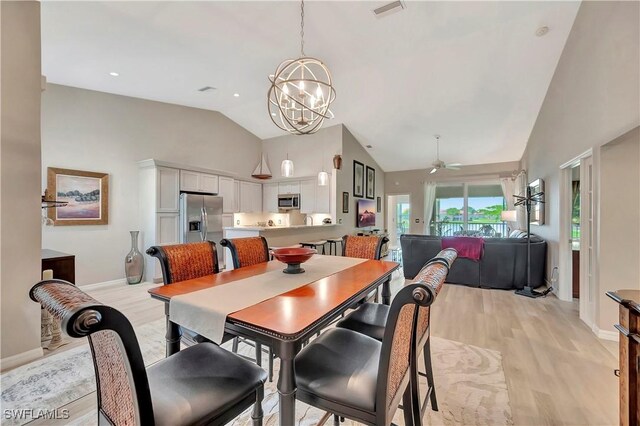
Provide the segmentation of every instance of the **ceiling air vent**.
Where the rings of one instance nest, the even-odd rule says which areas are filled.
[[[376,17],[382,17],[403,10],[405,6],[404,2],[400,0],[397,0],[377,8],[372,11]]]
[[[204,92],[215,91],[216,89],[215,87],[209,86],[205,86],[197,90],[200,92]]]

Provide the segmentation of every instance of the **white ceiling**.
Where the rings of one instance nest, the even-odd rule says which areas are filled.
[[[324,126],[343,122],[363,145],[373,144],[372,155],[385,171],[425,168],[435,159],[434,133],[442,134],[441,157],[443,161],[476,164],[520,160],[579,6],[579,2],[406,2],[406,10],[377,19],[370,11],[387,2],[306,2],[305,42],[306,54],[320,58],[330,67],[338,94],[332,109],[337,117]],[[299,55],[299,4],[295,2],[126,2],[42,2],[42,69],[49,82],[124,95],[220,111],[262,139],[284,134],[271,121],[266,108],[268,77],[282,60]],[[551,29],[545,37],[534,36],[536,29],[544,24]],[[201,93],[196,90],[206,85],[218,88],[215,92]],[[120,77],[108,75],[114,70]]]

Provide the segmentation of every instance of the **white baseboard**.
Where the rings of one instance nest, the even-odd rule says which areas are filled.
[[[0,359],[0,371],[3,371],[14,368],[32,361],[39,358],[43,356],[43,349],[40,347],[34,349],[11,356]]]
[[[592,331],[596,334],[597,337],[604,340],[615,341],[619,341],[619,331],[603,330],[601,329],[594,324],[592,327]]]
[[[94,290],[108,287],[124,285],[126,284],[126,278],[121,278],[123,279],[119,279],[108,281],[91,284],[83,285],[82,285],[78,287],[86,291],[87,290]]]

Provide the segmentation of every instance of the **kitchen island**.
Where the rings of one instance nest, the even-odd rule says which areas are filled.
[[[269,226],[245,226],[223,227],[223,233],[224,237],[229,239],[262,236],[266,238],[269,247],[284,247],[310,241],[325,240],[329,238],[337,238],[342,237],[340,226],[335,224],[320,224],[316,225]],[[225,249],[225,264],[227,270],[233,268],[233,263],[231,260],[229,250]]]

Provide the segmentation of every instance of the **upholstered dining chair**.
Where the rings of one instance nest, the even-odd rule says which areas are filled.
[[[342,255],[348,257],[377,260],[381,260],[382,248],[389,240],[386,236],[361,236],[345,235],[343,236],[342,249]],[[377,303],[379,299],[378,292],[379,294],[378,287],[366,298],[358,303],[362,303],[373,300]]]
[[[219,267],[216,246],[214,242],[208,241],[159,246],[153,246],[146,250],[147,254],[158,259],[161,267],[164,285],[168,285],[173,283],[197,278],[218,273]],[[182,333],[182,341],[185,345],[189,346],[197,343],[201,343],[209,340],[191,330],[181,327]],[[167,305],[164,309],[169,309]]]
[[[412,374],[412,395],[415,424],[420,425],[429,401],[433,410],[437,412],[438,408],[431,360],[430,339],[430,306],[421,306],[418,313],[417,324],[415,357],[412,362],[411,368]],[[349,329],[373,338],[379,341],[383,341],[390,311],[389,306],[372,303],[365,303],[336,324],[336,327]],[[434,299],[440,291],[446,279],[450,268],[457,257],[456,249],[448,248],[439,252],[437,256],[428,261],[414,279],[412,283],[418,283],[426,285],[432,290]],[[419,382],[418,376],[426,377],[428,389],[424,399],[420,399]],[[422,352],[424,362],[425,373],[420,372],[418,366],[418,359]]]
[[[385,426],[390,424],[402,399],[405,424],[414,425],[410,382],[411,378],[410,365],[415,353],[417,306],[430,306],[435,296],[433,289],[423,284],[411,284],[400,290],[391,304],[382,342],[347,328],[330,329],[306,346],[295,358],[296,398],[310,405],[334,414],[334,418],[343,417],[370,425]]]
[[[222,239],[220,243],[222,246],[228,248],[230,252],[234,269],[251,266],[257,264],[270,261],[270,255],[267,240],[261,236],[255,237],[228,239]],[[256,363],[261,366],[262,356],[262,345],[256,342],[251,342],[243,338],[242,341],[256,348]],[[268,372],[269,382],[273,381],[273,362],[274,358],[272,348],[268,348]],[[232,351],[237,354],[240,338],[235,337],[233,341]]]
[[[261,425],[263,414],[261,405],[266,377],[264,370],[212,343],[201,343],[187,348],[146,368],[144,364],[139,344],[131,324],[121,312],[96,300],[69,282],[54,279],[42,281],[33,286],[30,292],[31,299],[39,303],[55,317],[60,320],[65,333],[74,338],[88,337],[96,376],[99,425],[170,425],[225,424],[253,405],[252,415],[253,425]]]

